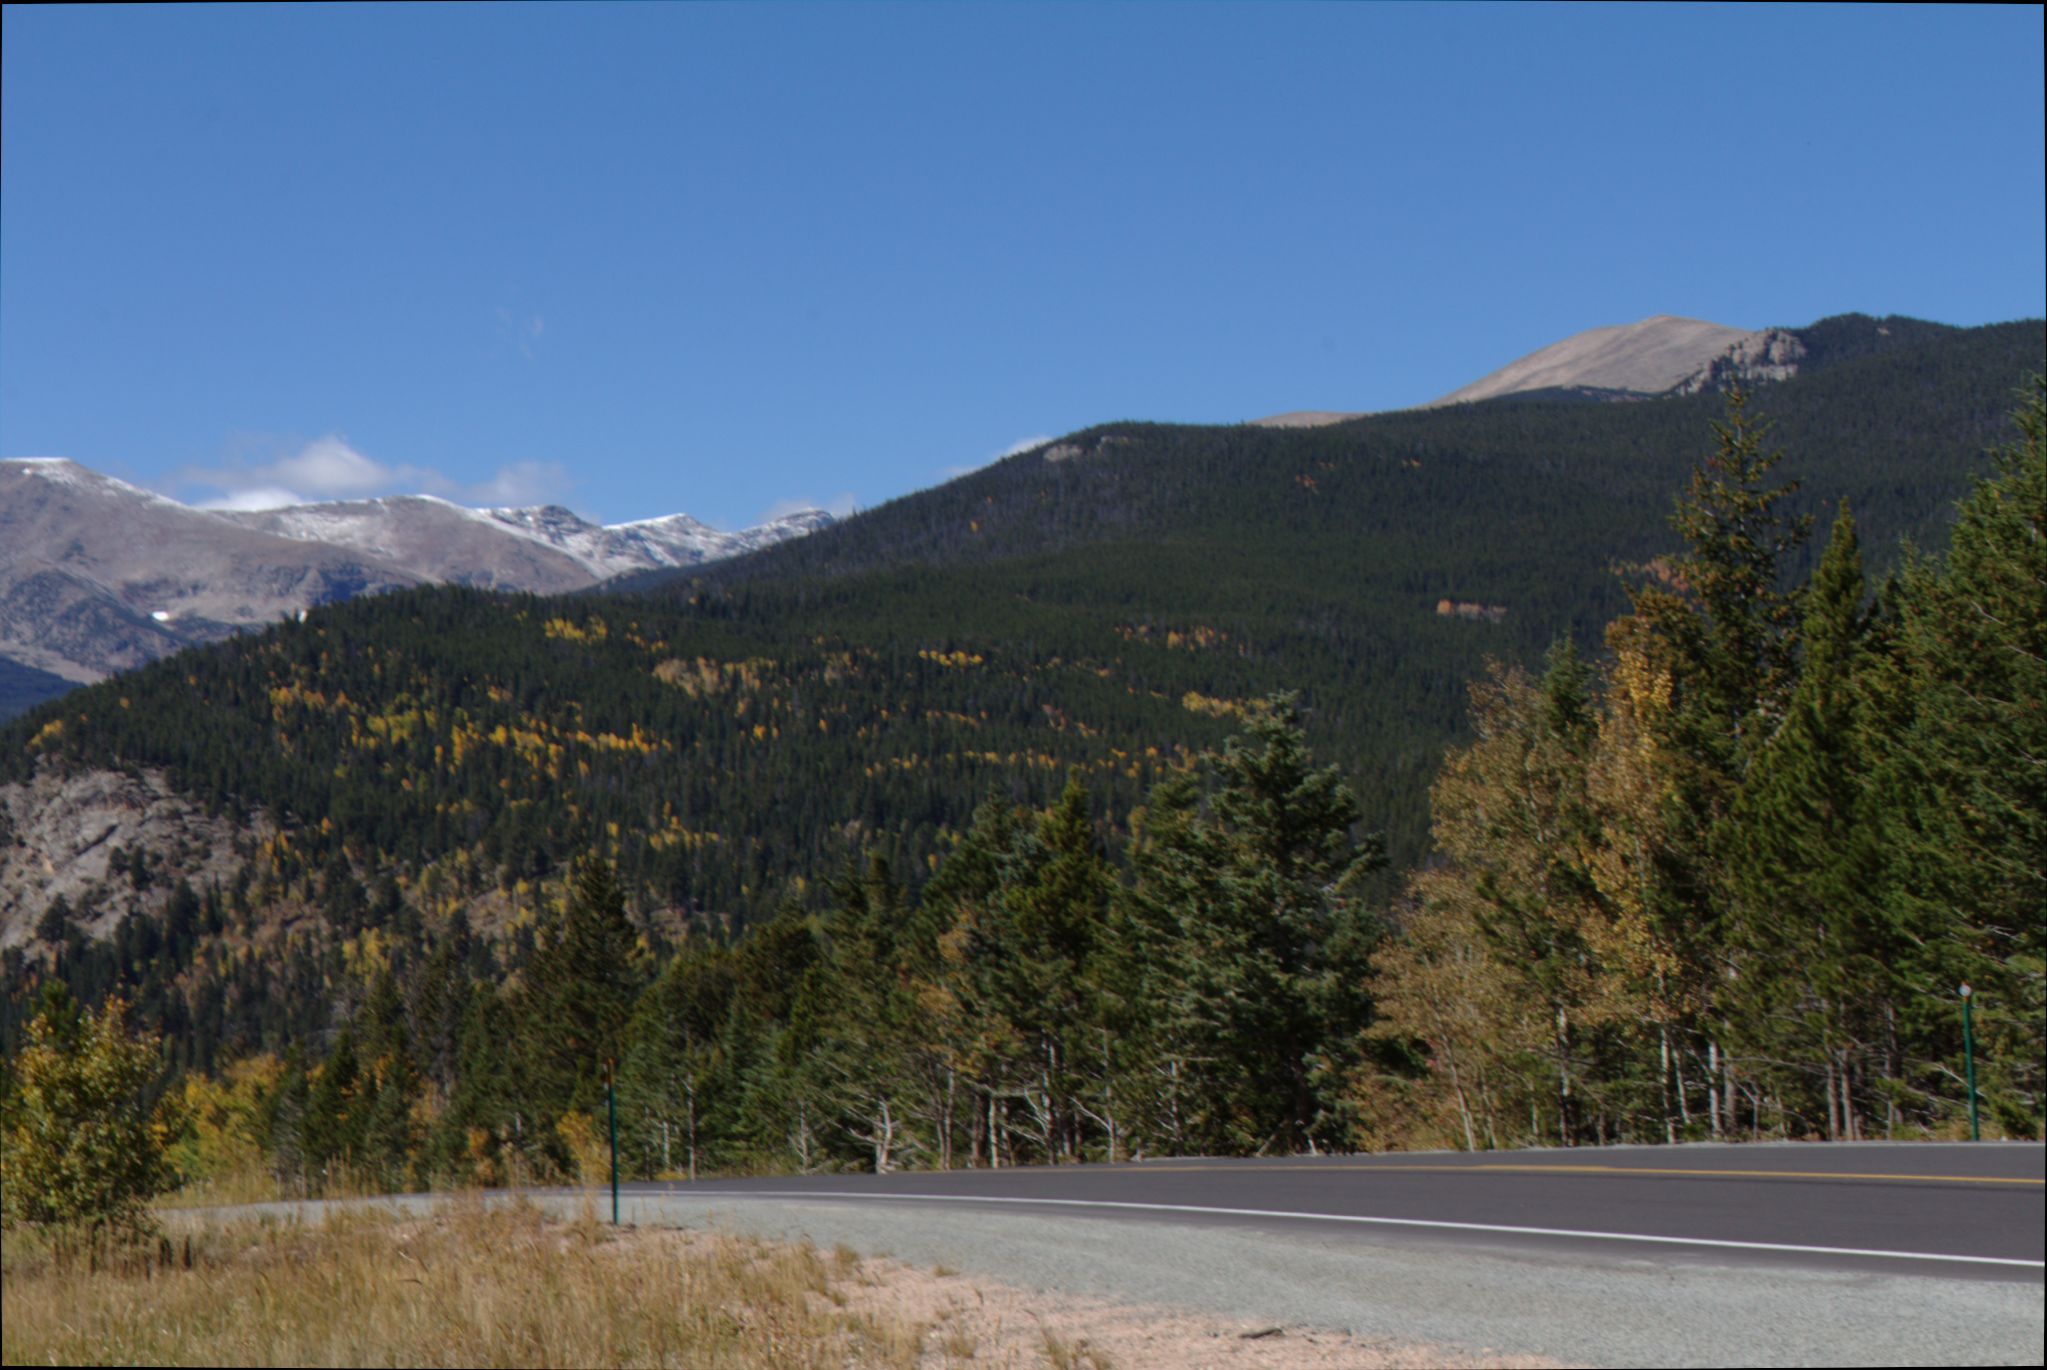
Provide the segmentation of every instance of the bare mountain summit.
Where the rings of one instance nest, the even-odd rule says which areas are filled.
[[[1586,388],[1649,395],[1697,390],[1716,377],[1735,373],[1749,379],[1773,367],[1772,379],[1791,374],[1802,351],[1795,338],[1781,330],[1752,331],[1694,319],[1660,314],[1636,323],[1590,329],[1536,351],[1431,403],[1430,407],[1477,401],[1514,393],[1553,388]]]
[[[1635,323],[1590,329],[1543,348],[1421,407],[1432,408],[1545,389],[1582,389],[1614,392],[1618,396],[1646,396],[1693,392],[1733,380],[1781,380],[1795,373],[1806,354],[1798,335],[1779,327],[1755,331],[1670,315],[1658,315]],[[1366,411],[1301,410],[1253,420],[1254,426],[1283,428],[1318,427],[1364,416]]]

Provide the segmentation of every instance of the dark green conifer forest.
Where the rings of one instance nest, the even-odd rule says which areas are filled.
[[[1966,1114],[1955,986],[1975,986],[1985,1121],[2003,1135],[2039,1136],[2042,1114],[2047,508],[2042,409],[2038,323],[1968,331],[1853,318],[1817,327],[1812,373],[1762,390],[1629,403],[1546,395],[1299,430],[1111,424],[709,573],[554,601],[432,589],[351,602],[45,703],[0,733],[4,779],[92,766],[154,770],[205,810],[277,825],[243,840],[237,879],[197,885],[163,856],[135,852],[122,878],[163,890],[162,912],[88,939],[85,909],[54,909],[5,963],[7,1053],[50,978],[91,1004],[119,991],[165,1043],[163,1084],[256,1146],[285,1187],[515,1181],[587,1171],[611,1061],[628,1173],[1068,1163],[1176,1153],[1951,1134]]]

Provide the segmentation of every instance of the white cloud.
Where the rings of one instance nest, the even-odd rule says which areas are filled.
[[[464,500],[495,506],[540,504],[557,498],[573,484],[565,468],[556,463],[525,461],[503,467],[487,481],[467,488],[463,496]]]
[[[1026,452],[1054,441],[1053,435],[1038,435],[1025,438],[1013,443],[992,458],[997,461]]]
[[[259,511],[296,505],[311,502],[294,491],[273,487],[255,487],[200,501],[197,506],[202,509],[236,511]]]
[[[842,492],[826,500],[801,498],[779,500],[770,505],[757,522],[766,523],[792,514],[821,508],[837,517],[847,517],[859,507],[858,498],[851,492]]]
[[[536,359],[539,342],[545,330],[545,319],[539,314],[519,316],[509,309],[501,307],[496,311],[502,337],[509,340],[524,358],[530,361]]]
[[[975,464],[952,465],[942,469],[940,475],[942,480],[952,480],[971,473],[1008,458],[1034,449],[1054,441],[1053,435],[1038,435],[1019,440],[1000,451]]]
[[[309,443],[300,453],[275,463],[267,474],[295,488],[311,491],[320,498],[361,497],[432,473],[388,467],[358,452],[339,436],[326,436]]]
[[[574,484],[564,466],[525,460],[504,466],[484,481],[465,484],[431,468],[382,462],[359,451],[338,433],[311,440],[296,453],[263,463],[234,462],[219,468],[186,470],[177,477],[177,485],[218,492],[198,499],[199,507],[250,510],[341,499],[360,499],[393,494],[429,494],[471,505],[516,505],[540,503],[559,498]]]

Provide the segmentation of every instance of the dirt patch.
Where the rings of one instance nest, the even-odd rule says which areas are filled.
[[[921,1366],[936,1368],[960,1365],[1161,1368],[1345,1367],[1426,1370],[1436,1367],[1552,1367],[1561,1363],[1541,1357],[1493,1353],[1237,1321],[1171,1309],[1028,1291],[940,1268],[917,1268],[889,1259],[860,1259],[842,1250],[837,1259],[848,1275],[839,1286],[850,1312],[907,1321],[925,1330]]]

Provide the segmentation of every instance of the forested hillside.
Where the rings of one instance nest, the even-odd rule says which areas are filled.
[[[1573,575],[1568,595],[1594,587],[1616,605],[1606,557],[1668,549],[1667,502],[1718,410],[1715,394],[1620,403],[1600,392],[1544,391],[1456,407],[1389,412],[1315,429],[1115,423],[1088,429],[941,486],[887,503],[812,537],[696,572],[653,573],[612,582],[620,590],[798,580],[914,564],[955,565],[1050,553],[1082,544],[1173,535],[1283,554],[1302,536],[1389,545],[1378,564],[1415,566],[1420,590],[1463,588],[1467,575],[1502,595],[1542,595],[1523,568]],[[2043,354],[2043,329],[2037,320],[1965,330],[1908,319],[1846,315],[1796,331],[1809,355],[1797,379],[1765,388],[1761,402],[1814,502],[1848,495],[1883,529],[1934,544],[1962,487],[1957,462],[1973,463],[2004,423],[2016,384]],[[1301,555],[1304,583],[1319,569],[1312,546]],[[1584,622],[1599,619],[1602,608],[1572,601]],[[1523,551],[1528,529],[1543,530],[1542,545]],[[1353,561],[1329,565],[1330,572],[1370,569]]]
[[[52,971],[89,998],[120,990],[172,1038],[175,1063],[210,1072],[276,1052],[242,1072],[301,1180],[327,1160],[502,1178],[507,1164],[569,1165],[596,1076],[532,1034],[582,1013],[626,1053],[665,1145],[721,1089],[721,1163],[1061,1158],[1130,1146],[1289,1147],[1429,1136],[1501,1141],[1507,1103],[1443,1113],[1439,1046],[1425,1026],[1373,1006],[1403,1002],[1384,976],[1414,942],[1380,945],[1410,869],[1476,870],[1430,790],[1447,745],[1482,746],[1497,728],[1467,692],[1499,660],[1494,699],[1561,641],[1600,670],[1633,669],[1608,624],[1645,615],[1645,587],[1696,595],[1698,538],[1670,526],[1671,497],[1715,447],[1720,395],[1624,404],[1543,395],[1303,430],[1107,425],[698,579],[554,601],[432,589],[355,602],[68,695],[0,732],[0,779],[89,766],[157,768],[197,803],[228,815],[266,809],[281,825],[222,887],[182,885],[176,853],[135,852],[121,876],[165,891],[164,917],[128,920],[109,944],[79,934],[86,908],[40,909],[35,941],[7,953],[7,1043]],[[2043,352],[2039,323],[1974,330],[1913,329],[1752,397],[1799,488],[1769,506],[1788,526],[1848,499],[1877,585],[1905,535],[1932,549]],[[1631,1038],[1592,1065],[1512,1021],[1487,1084],[1540,1134],[1587,1140],[1677,1133]],[[1736,900],[1701,853],[1743,792],[1731,759],[1684,774],[1695,831],[1652,903],[1660,911]],[[1748,1031],[1708,997],[1658,1009],[1692,1096]],[[1828,1107],[1871,1118],[1909,1043],[1894,1032],[1888,1076],[1860,1052],[1885,1038],[1856,1027]],[[1801,661],[1789,600],[1767,627],[1782,669],[1713,716],[1780,715]],[[1452,930],[1475,949],[1473,1006],[1547,1002],[1511,980],[1523,952]],[[1951,1098],[1924,1086],[1948,1045],[1919,1032],[1912,1099],[1879,1116],[1921,1127],[1951,1117]],[[1820,548],[1790,537],[1747,593],[1786,593],[1811,578]],[[1797,1133],[1814,1117],[1792,1082],[1756,1083],[1749,1116]],[[1313,813],[1301,828],[1265,834],[1259,796],[1277,785]],[[2013,1118],[2037,1114],[2038,1080],[2013,1084]],[[959,1015],[943,1044],[913,1029],[933,1013]],[[1683,614],[1669,608],[1658,631],[1687,651]],[[1911,562],[1906,581],[1930,597],[1939,573]],[[1584,719],[1616,697],[1586,677]],[[1628,1022],[1608,984],[1598,1024]],[[418,1130],[421,1099],[440,1100],[430,1138]],[[1530,965],[1568,963],[1553,937]],[[1231,1021],[1248,995],[1270,1020]],[[1169,1050],[1140,1025],[1177,1023]]]
[[[1069,763],[1088,766],[1098,798],[1127,806],[1150,780],[1155,757],[1218,738],[1218,702],[1300,690],[1316,747],[1345,768],[1398,864],[1426,850],[1423,790],[1462,716],[1464,686],[1491,656],[1531,664],[1559,633],[1595,651],[1599,627],[1625,603],[1620,569],[1669,550],[1669,496],[1706,439],[1716,396],[1619,405],[1522,398],[1305,430],[1121,425],[1087,432],[734,564],[712,581],[670,581],[636,595],[544,601],[435,590],[360,602],[82,692],[15,725],[0,763],[16,779],[40,763],[156,766],[211,807],[266,806],[295,828],[283,873],[328,867],[342,847],[357,878],[387,873],[439,900],[548,875],[581,850],[613,850],[633,904],[756,918],[773,909],[789,885],[873,848],[924,872],[991,786],[1022,802],[1044,801]],[[1849,498],[1880,570],[1903,536],[1937,547],[1950,509],[2044,346],[2038,323],[1963,331],[1862,320],[1863,350],[1760,397],[1813,510]]]

